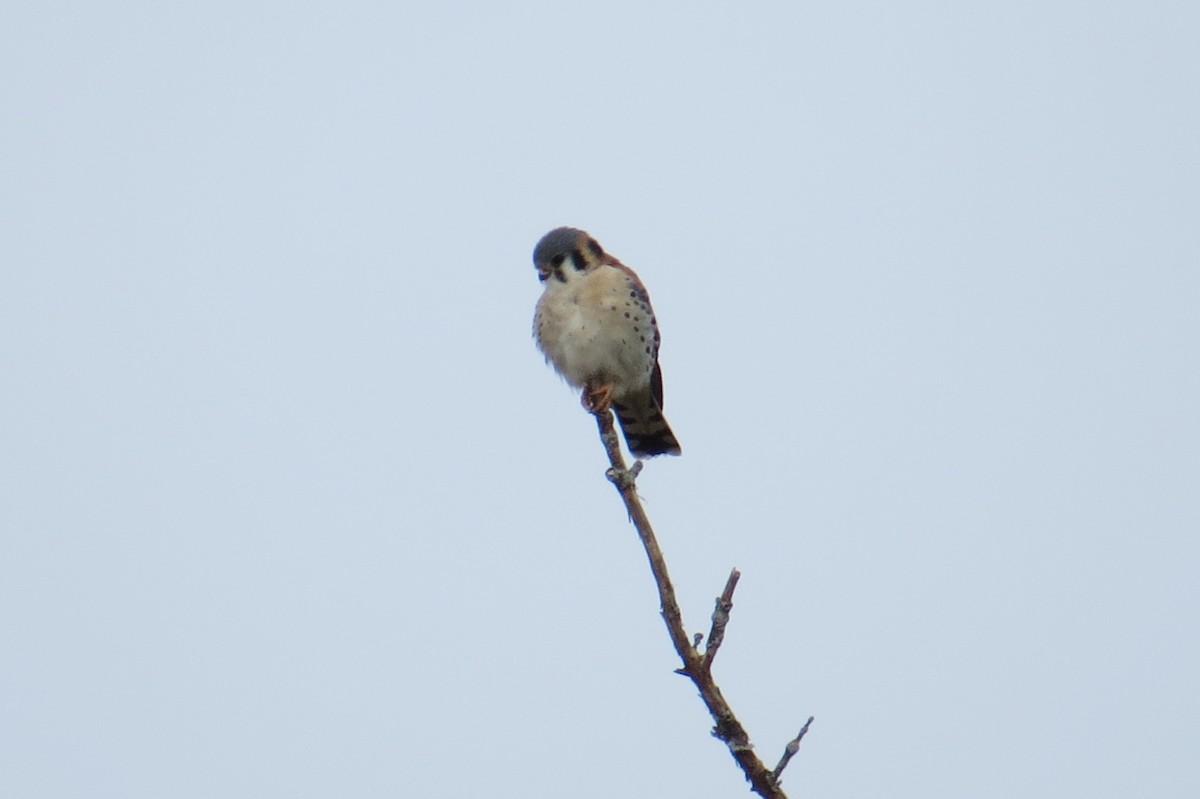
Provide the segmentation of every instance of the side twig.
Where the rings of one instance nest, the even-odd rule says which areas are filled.
[[[636,491],[636,478],[642,467],[641,461],[636,461],[631,469],[626,467],[610,410],[604,408],[592,410],[611,466],[605,474],[618,490],[644,547],[660,597],[660,610],[673,645],[683,664],[676,672],[693,681],[714,721],[713,736],[724,742],[754,791],[764,799],[787,799],[780,786],[782,772],[796,752],[813,719],[809,718],[797,736],[787,746],[783,757],[774,770],[768,769],[755,753],[748,734],[724,698],[711,673],[712,662],[723,641],[733,603],[732,599],[740,574],[737,569],[733,569],[720,596],[716,600],[707,645],[700,651],[701,633],[689,639],[663,554]]]
[[[810,716],[800,730],[797,736],[788,743],[782,756],[772,774],[777,782],[780,776],[792,758],[799,749],[800,743],[808,731],[810,726],[814,722],[814,717]]]
[[[715,606],[712,616],[712,624],[703,660],[705,668],[710,668],[717,651],[723,642],[724,638],[725,628],[729,620],[729,614],[733,606],[732,597],[741,573],[735,568],[731,572],[722,593],[715,601]]]

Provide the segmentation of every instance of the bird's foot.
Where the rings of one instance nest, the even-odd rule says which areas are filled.
[[[614,387],[611,383],[598,386],[589,386],[584,388],[581,397],[581,403],[584,409],[592,413],[605,413],[610,409],[612,402],[612,396]]]

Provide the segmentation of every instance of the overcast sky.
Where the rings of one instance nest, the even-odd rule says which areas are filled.
[[[744,572],[715,674],[765,759],[773,763],[810,713],[818,718],[783,783],[792,797],[1187,797],[1200,796],[1200,258],[1200,12],[1194,2],[457,3],[75,2],[8,3],[0,14],[0,789],[5,797],[740,797],[747,789],[688,682],[678,676],[643,553],[610,484],[593,422],[533,347],[529,325],[540,288],[529,256],[540,235],[559,224],[585,228],[643,277],[662,325],[666,410],[685,455],[648,462],[639,485],[671,566],[689,628],[700,631],[731,566]]]

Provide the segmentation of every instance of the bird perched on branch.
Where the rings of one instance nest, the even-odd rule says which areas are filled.
[[[610,255],[585,231],[563,226],[547,233],[534,248],[533,260],[545,289],[536,306],[533,331],[538,347],[562,377],[573,386],[583,389],[581,401],[588,411],[615,410],[631,454],[640,457],[681,454],[680,446],[663,415],[662,373],[657,360],[660,336],[648,294],[635,272]]]

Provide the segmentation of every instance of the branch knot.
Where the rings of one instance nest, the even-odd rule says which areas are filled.
[[[635,487],[637,477],[640,473],[643,467],[643,461],[637,460],[630,469],[611,467],[605,471],[605,476],[622,492]]]

